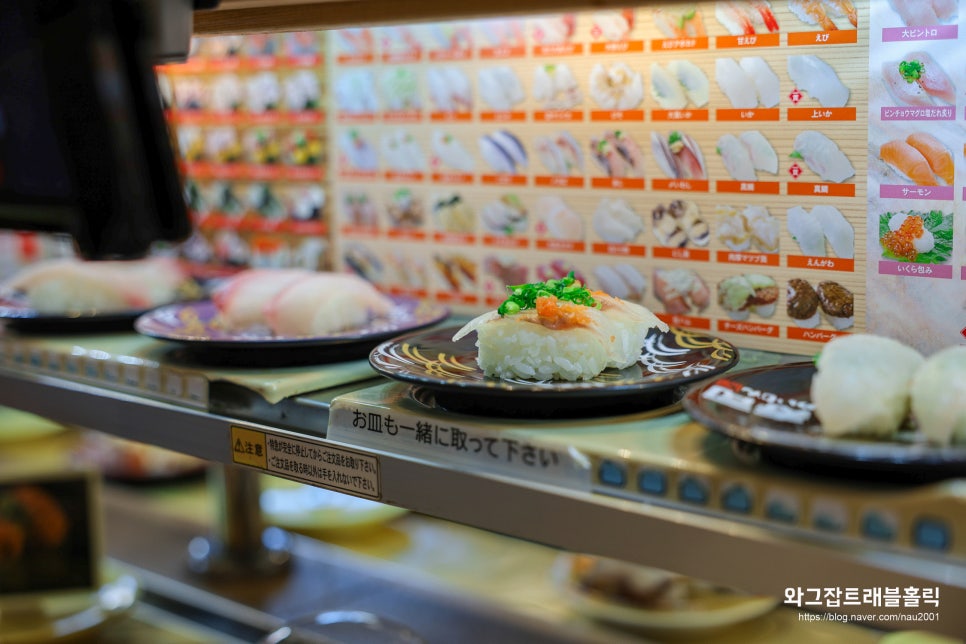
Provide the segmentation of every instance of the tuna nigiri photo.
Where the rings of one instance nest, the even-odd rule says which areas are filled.
[[[952,104],[956,103],[955,88],[944,68],[930,55],[922,50],[910,53],[902,59],[885,62],[882,67],[882,75],[887,89],[894,100],[903,105],[921,105]]]

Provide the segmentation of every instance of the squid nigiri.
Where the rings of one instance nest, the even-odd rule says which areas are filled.
[[[929,186],[938,185],[937,179],[928,162],[921,152],[907,142],[900,140],[892,140],[882,145],[879,152],[880,158],[906,176],[916,185]]]

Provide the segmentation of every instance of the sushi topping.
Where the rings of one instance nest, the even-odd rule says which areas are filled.
[[[925,71],[923,62],[915,60],[903,61],[899,63],[899,71],[901,75],[909,84],[917,81],[921,78]]]
[[[911,261],[915,261],[919,253],[914,242],[924,236],[924,223],[922,218],[917,216],[908,216],[896,230],[887,233],[881,238],[882,245],[897,257]]]
[[[594,299],[590,290],[583,286],[581,282],[575,279],[573,270],[566,276],[559,279],[553,279],[542,282],[528,283],[519,285],[507,286],[509,297],[498,307],[497,311],[500,316],[513,315],[524,310],[538,310],[538,314],[543,316],[537,303],[540,298],[552,298],[560,309],[566,303],[576,306],[599,308],[600,304]]]

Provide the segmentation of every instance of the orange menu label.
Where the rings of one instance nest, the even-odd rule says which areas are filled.
[[[719,332],[725,332],[772,337],[778,338],[780,329],[777,325],[746,321],[724,320],[717,320],[717,328]]]
[[[780,43],[780,33],[770,33],[768,34],[755,34],[731,36],[716,36],[715,43],[717,47],[723,49],[746,48],[771,47],[777,47]]]
[[[462,49],[438,50],[431,50],[429,53],[429,59],[434,62],[445,61],[454,61],[469,60],[472,56],[472,50],[468,48]]]
[[[764,182],[758,181],[754,182],[736,181],[716,181],[716,191],[723,193],[769,194],[779,194],[779,182]]]
[[[645,182],[643,178],[626,178],[604,177],[594,177],[591,181],[592,187],[597,188],[624,189],[638,189],[643,190],[645,186]]]
[[[526,186],[528,182],[527,175],[503,174],[485,174],[481,176],[481,183],[484,185],[503,185]]]
[[[684,248],[659,246],[652,249],[652,253],[655,258],[666,259],[672,259],[692,261],[709,261],[711,252],[707,249],[701,249],[682,247]]]
[[[815,269],[848,272],[854,272],[854,259],[849,258],[811,256],[788,255],[786,259],[787,266],[791,268],[798,268]]]
[[[788,121],[856,121],[856,107],[850,107],[828,108],[822,107],[789,107],[787,113]]]
[[[471,233],[457,233],[436,231],[433,236],[434,241],[447,244],[458,245],[474,244],[476,239],[475,235]]]
[[[791,326],[786,329],[786,334],[789,339],[810,341],[822,343],[827,342],[836,337],[849,334],[847,331],[842,331],[822,329],[810,329]]]
[[[391,239],[396,240],[425,241],[427,237],[426,232],[421,230],[406,229],[400,228],[394,228],[387,231],[387,236]]]
[[[383,121],[389,123],[417,123],[421,121],[423,114],[421,110],[413,109],[408,110],[388,111],[383,114]]]
[[[431,174],[432,182],[454,184],[469,184],[473,183],[473,175],[469,173],[457,173],[435,172]]]
[[[690,50],[709,49],[709,37],[695,37],[693,38],[681,38],[655,39],[650,41],[651,51]]]
[[[724,250],[720,250],[716,252],[717,261],[722,263],[741,264],[765,266],[779,266],[779,255],[776,253],[753,253]]]
[[[677,314],[670,314],[661,312],[656,314],[657,317],[669,325],[674,327],[698,329],[707,330],[711,330],[711,322],[709,319]]]
[[[472,112],[470,112],[435,111],[430,113],[430,120],[433,122],[468,122],[472,120]]]
[[[533,48],[533,56],[566,56],[580,54],[584,52],[584,47],[582,43],[561,43],[557,44],[538,45]]]
[[[339,229],[344,235],[351,236],[363,236],[367,237],[372,236],[378,236],[379,230],[374,226],[370,227],[356,226],[343,226]]]
[[[593,110],[590,114],[591,121],[644,121],[644,110]]]
[[[363,113],[339,112],[336,117],[340,123],[354,123],[361,124],[374,123],[376,119],[376,115],[373,113]]]
[[[539,187],[580,188],[584,187],[585,183],[583,176],[535,176],[534,181],[535,185]]]
[[[652,179],[652,188],[656,190],[682,191],[703,192],[707,192],[709,188],[709,180],[680,179]]]
[[[592,43],[590,46],[590,53],[595,54],[621,53],[634,52],[644,52],[644,45],[643,41],[636,41],[626,41],[612,42]]]
[[[720,121],[752,121],[756,122],[769,121],[776,121],[780,120],[780,110],[777,108],[767,108],[735,109],[716,109],[716,118]]]
[[[583,112],[578,110],[541,110],[534,112],[534,120],[540,122],[560,122],[583,121]]]
[[[493,235],[485,235],[483,238],[484,245],[488,246],[504,248],[513,248],[524,249],[530,247],[529,239],[525,237],[508,237]]]
[[[787,183],[787,194],[799,196],[824,196],[855,197],[855,184],[813,183],[805,182],[803,183]]]
[[[404,182],[421,182],[426,176],[421,172],[407,172],[387,171],[384,176],[387,181]]]
[[[666,110],[658,109],[651,112],[651,117],[653,121],[709,121],[709,109],[692,109]]]
[[[592,244],[592,251],[597,254],[605,254],[614,256],[633,257],[644,257],[646,253],[646,248],[640,245],[620,244],[612,243],[596,242]]]
[[[548,250],[562,252],[584,252],[586,248],[586,242],[579,240],[539,239],[536,243],[537,248],[543,250]]]
[[[337,62],[341,65],[367,65],[375,62],[375,55],[372,53],[367,53],[365,54],[342,54],[337,56]]]
[[[526,49],[522,46],[513,47],[505,46],[497,47],[484,47],[479,49],[479,55],[481,59],[502,59],[507,58],[522,57],[526,55]]]
[[[857,42],[857,30],[853,29],[845,30],[787,33],[788,46],[828,45],[839,44],[852,44]]]
[[[448,291],[437,292],[436,296],[437,302],[454,304],[454,303],[471,305],[478,303],[478,296],[473,293],[469,293]]]
[[[522,111],[484,111],[479,114],[481,122],[521,122],[526,120],[526,113]]]

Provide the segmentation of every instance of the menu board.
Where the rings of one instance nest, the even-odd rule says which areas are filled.
[[[962,99],[966,80],[960,55],[963,51],[958,2],[905,2],[880,0],[873,3],[870,20],[870,62],[867,275],[868,327],[871,331],[901,338],[925,352],[964,341],[966,333],[966,268],[963,203],[966,199],[966,182],[963,175],[963,155],[966,142],[966,108]]]
[[[324,38],[319,32],[280,33],[194,38],[188,62],[159,68],[158,78],[163,102],[179,156],[188,204],[199,233],[184,246],[187,258],[212,267],[265,266],[301,266],[314,269],[326,266],[328,249],[325,97]]]
[[[435,299],[467,313],[493,308],[505,298],[505,285],[561,276],[571,271],[591,286],[646,305],[672,325],[709,331],[743,346],[812,353],[834,336],[863,329],[866,316],[866,219],[869,112],[869,4],[799,2],[677,3],[632,9],[334,32],[329,42],[330,118],[335,243],[339,265],[356,270],[391,291]]]

